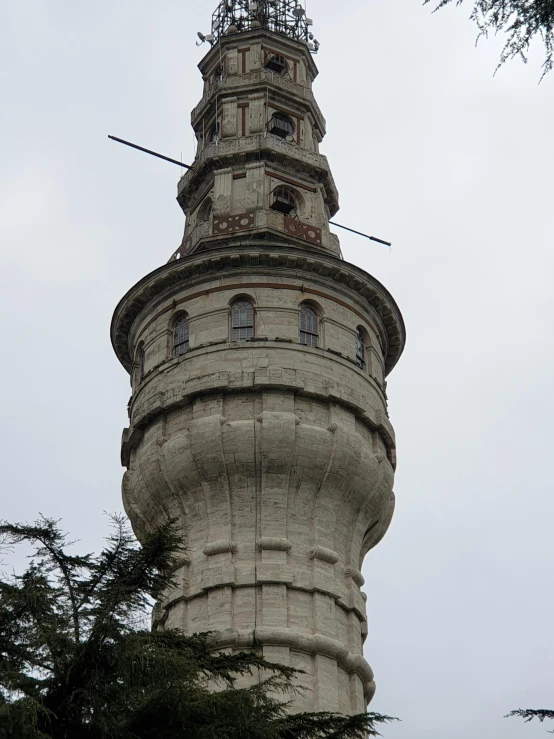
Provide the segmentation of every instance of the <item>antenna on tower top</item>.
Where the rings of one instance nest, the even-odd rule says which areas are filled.
[[[305,43],[311,53],[317,53],[321,46],[311,31],[313,20],[307,17],[305,9],[298,0],[221,0],[212,17],[212,29],[210,34],[197,33],[201,43],[208,42],[213,46],[223,35],[232,35],[262,28],[274,33],[282,34],[292,39]]]

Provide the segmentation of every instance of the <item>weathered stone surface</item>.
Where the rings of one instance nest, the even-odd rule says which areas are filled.
[[[204,98],[192,116],[200,147],[194,165],[179,184],[179,200],[187,216],[185,239],[169,263],[142,279],[119,303],[112,322],[112,341],[119,359],[131,375],[133,394],[129,408],[130,426],[122,433],[123,501],[138,538],[170,517],[178,520],[187,550],[175,565],[175,588],[164,594],[155,614],[155,624],[188,632],[215,631],[215,646],[225,649],[259,648],[267,658],[304,670],[297,682],[307,690],[294,698],[294,709],[362,712],[376,689],[372,670],[362,655],[367,628],[362,559],[385,535],[394,511],[393,481],[396,456],[394,432],[388,418],[385,377],[399,360],[405,341],[404,323],[393,298],[377,280],[341,259],[338,238],[329,232],[328,216],[338,208],[338,197],[326,158],[318,153],[325,125],[310,88],[317,71],[305,45],[263,31],[225,38],[222,47],[211,50],[200,65],[205,79]],[[238,298],[252,303],[254,324],[249,341],[232,340],[232,304]],[[299,315],[307,303],[319,317],[317,346],[305,346],[299,336]],[[296,120],[295,135],[287,140],[267,134],[268,116],[284,109]],[[271,208],[271,194],[285,183],[296,190],[296,212],[287,214]],[[280,51],[288,60],[289,78],[278,77],[263,67],[269,49]],[[189,343],[183,354],[174,352],[174,322],[187,317]]]

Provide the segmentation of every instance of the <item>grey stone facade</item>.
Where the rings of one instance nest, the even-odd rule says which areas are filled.
[[[131,375],[130,427],[124,431],[122,449],[124,503],[138,537],[170,516],[179,519],[187,552],[177,564],[175,591],[165,594],[156,614],[156,623],[188,632],[214,631],[221,649],[259,648],[266,658],[300,668],[305,692],[294,698],[297,710],[363,711],[375,690],[372,670],[362,655],[367,626],[361,567],[364,556],[386,533],[394,508],[393,481],[396,458],[394,434],[387,411],[385,378],[400,357],[405,339],[403,321],[393,298],[372,276],[341,260],[338,238],[329,232],[328,219],[338,209],[338,198],[328,165],[318,150],[325,124],[310,89],[317,70],[304,44],[261,30],[224,37],[200,63],[205,83],[204,97],[192,116],[200,147],[193,167],[179,183],[179,201],[187,217],[184,240],[170,260],[131,289],[117,307],[112,324],[112,340],[119,359]],[[251,303],[254,324],[246,341],[233,340],[233,304],[238,299]],[[267,132],[273,111],[286,109],[297,120],[289,140]],[[312,347],[300,342],[299,315],[305,305],[317,316],[318,335]],[[284,183],[294,191],[295,213],[286,215],[272,208],[272,193]],[[287,57],[288,75],[278,76],[266,69],[268,47]],[[173,330],[178,319],[187,319],[187,344],[177,357]]]

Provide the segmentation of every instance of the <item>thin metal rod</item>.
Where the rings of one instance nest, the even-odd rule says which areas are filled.
[[[125,145],[148,154],[187,169],[191,169],[191,165],[188,165],[166,156],[114,136],[108,134],[108,138],[117,142]],[[389,242],[342,225],[335,222],[329,221],[330,224],[350,232],[386,246],[390,248],[393,245]]]
[[[366,238],[373,241],[380,243],[389,247],[391,247],[392,243],[366,234],[353,229],[334,222],[329,221],[330,224],[348,231]]]
[[[191,169],[191,165],[188,165],[153,151],[119,138],[108,134],[108,138],[117,142],[138,150],[153,156],[185,168],[187,169]]]

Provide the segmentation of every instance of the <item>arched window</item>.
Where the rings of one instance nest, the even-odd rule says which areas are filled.
[[[209,131],[208,138],[208,143],[213,143],[219,141],[220,133],[220,124],[217,120],[211,127]]]
[[[360,326],[357,330],[356,341],[356,362],[361,369],[365,371],[366,363],[366,342],[363,330]]]
[[[294,136],[295,130],[295,125],[292,118],[286,114],[278,111],[273,114],[268,126],[270,133],[280,137],[285,138]]]
[[[296,214],[297,208],[297,197],[296,193],[292,188],[285,186],[277,186],[271,194],[271,209],[285,214],[286,215],[292,215]]]
[[[314,309],[308,305],[302,305],[300,310],[299,323],[299,336],[301,344],[312,347],[318,347],[319,339],[319,320],[318,315]]]
[[[178,317],[173,326],[173,356],[178,357],[183,355],[189,351],[189,324],[188,319],[184,314],[183,316]]]
[[[286,59],[281,55],[276,53],[269,53],[266,58],[265,67],[270,70],[282,76],[286,74],[288,70],[288,63]]]
[[[247,299],[239,299],[233,304],[232,309],[231,324],[232,330],[231,334],[232,341],[241,342],[249,341],[254,335],[254,313],[253,304]]]
[[[198,211],[197,219],[199,223],[206,222],[210,220],[212,213],[212,201],[210,197],[207,197],[202,203]]]

